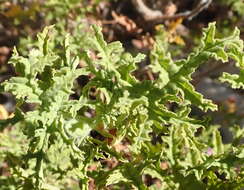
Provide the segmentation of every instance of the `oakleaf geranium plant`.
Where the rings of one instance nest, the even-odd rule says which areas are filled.
[[[120,42],[107,43],[103,38],[100,27],[92,26],[92,32],[85,40],[89,47],[84,47],[79,55],[74,55],[70,42],[71,36],[67,35],[64,40],[62,53],[54,44],[52,36],[53,27],[46,27],[38,36],[38,46],[30,51],[28,57],[21,56],[15,48],[9,63],[15,67],[17,75],[4,82],[4,90],[13,94],[17,101],[15,117],[1,123],[1,126],[9,124],[16,126],[11,132],[20,139],[18,144],[12,145],[8,136],[0,132],[1,138],[0,146],[6,148],[0,149],[0,160],[7,162],[11,175],[0,177],[0,189],[28,189],[48,190],[65,189],[69,187],[73,189],[87,189],[93,185],[97,189],[234,189],[240,189],[244,184],[244,177],[243,164],[244,158],[243,145],[239,142],[243,135],[243,129],[236,127],[234,140],[232,144],[223,144],[217,126],[208,126],[207,122],[195,119],[190,116],[192,105],[204,111],[215,111],[218,107],[210,100],[204,99],[202,95],[196,91],[191,83],[191,76],[198,67],[210,59],[214,59],[223,62],[233,59],[240,70],[239,74],[224,73],[220,80],[229,83],[234,88],[244,88],[244,63],[243,42],[239,37],[239,30],[235,29],[232,35],[220,39],[215,37],[215,24],[211,23],[204,31],[200,47],[185,59],[173,60],[162,41],[158,39],[150,55],[150,69],[157,76],[155,80],[138,80],[132,73],[137,69],[136,65],[146,57],[141,54],[134,56],[124,51]],[[77,77],[85,77],[89,79],[83,87],[77,87],[76,82]],[[34,105],[34,109],[24,112],[21,106],[26,103]],[[150,177],[160,184],[147,184],[145,179]],[[75,99],[70,97],[78,89],[79,97]],[[173,111],[169,108],[168,104],[175,104],[177,108]],[[92,98],[90,94],[95,91]]]

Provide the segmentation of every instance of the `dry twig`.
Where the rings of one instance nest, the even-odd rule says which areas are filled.
[[[170,20],[175,19],[182,18],[190,20],[200,13],[202,11],[208,7],[211,4],[212,0],[200,0],[196,7],[192,10],[191,11],[187,11],[180,13],[172,15],[164,15],[161,11],[157,10],[154,10],[146,6],[143,0],[132,0],[132,2],[138,13],[140,13],[144,20],[147,21],[153,22],[158,24],[163,22],[166,20]]]

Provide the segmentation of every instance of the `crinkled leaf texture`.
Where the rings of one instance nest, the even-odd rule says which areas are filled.
[[[29,147],[27,152],[23,155],[27,161],[34,160],[34,164],[30,165],[31,172],[27,176],[34,176],[27,182],[37,189],[61,187],[56,181],[75,178],[79,181],[80,188],[88,190],[89,178],[93,178],[97,187],[101,189],[110,185],[116,188],[122,187],[126,189],[149,189],[144,183],[143,176],[150,175],[161,180],[162,189],[203,189],[215,187],[229,187],[233,189],[242,184],[242,180],[235,171],[235,166],[244,160],[238,144],[231,148],[222,144],[222,139],[216,127],[209,136],[208,130],[203,130],[201,137],[196,137],[196,132],[205,127],[205,123],[190,117],[191,106],[195,106],[205,111],[216,110],[217,106],[197,92],[191,83],[191,76],[198,67],[211,58],[225,62],[230,58],[235,60],[238,67],[243,70],[243,43],[239,38],[239,32],[237,28],[231,36],[221,39],[215,38],[215,24],[211,23],[204,31],[201,46],[185,59],[174,61],[162,40],[158,40],[150,56],[151,63],[150,68],[158,77],[151,81],[147,80],[141,81],[134,77],[133,73],[136,69],[136,65],[146,57],[140,53],[135,57],[125,52],[120,42],[107,43],[103,38],[101,28],[93,26],[84,43],[89,44],[90,48],[84,47],[84,51],[77,56],[72,54],[72,48],[69,44],[70,36],[66,35],[63,46],[64,50],[61,54],[55,51],[53,40],[49,37],[53,27],[46,28],[38,37],[38,48],[31,50],[28,58],[20,56],[16,49],[10,61],[15,67],[18,75],[5,82],[5,90],[13,93],[16,97],[19,107],[25,102],[35,104],[34,111],[22,112],[23,133],[29,138]],[[76,100],[70,99],[76,78],[82,75],[90,79],[79,91],[81,96]],[[221,80],[229,82],[235,87],[243,87],[242,75],[229,75],[225,74]],[[228,183],[221,186],[221,181],[217,177],[216,171],[227,175]],[[113,160],[117,161],[117,165],[106,168],[101,164],[103,160]],[[23,177],[23,170],[19,164],[18,169],[18,176]],[[76,57],[80,57],[85,64],[82,68],[78,67],[80,60]],[[176,108],[173,112],[170,107],[171,104],[175,104]],[[203,183],[205,178],[209,183]],[[235,163],[230,162],[234,159]]]

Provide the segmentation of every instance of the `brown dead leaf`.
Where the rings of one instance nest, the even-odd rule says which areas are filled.
[[[161,162],[160,166],[162,170],[167,170],[169,167],[168,163],[166,162]]]
[[[7,46],[4,46],[0,47],[0,55],[8,55],[10,52],[10,48],[6,47]]]
[[[224,102],[227,108],[227,112],[230,113],[235,113],[237,110],[237,103],[236,105],[237,101],[236,98],[231,96],[232,97],[230,97]]]
[[[152,49],[155,42],[155,40],[148,34],[146,35],[140,36],[140,39],[134,39],[132,40],[132,44],[138,49]]]
[[[142,31],[142,29],[138,28],[135,22],[126,16],[122,15],[118,15],[115,11],[112,11],[112,15],[114,19],[115,22],[123,26],[127,32],[132,33],[141,33]]]
[[[95,180],[93,178],[89,178],[88,187],[89,190],[95,190],[96,189]]]
[[[4,56],[0,55],[0,65],[3,64],[5,64],[7,60],[7,56]]]
[[[88,166],[88,171],[96,171],[98,167],[97,168],[97,164],[90,164],[92,165]]]
[[[164,15],[171,16],[175,15],[175,14],[177,11],[177,6],[173,3],[171,2],[167,4],[164,9]]]
[[[110,170],[114,168],[118,165],[119,162],[118,161],[115,157],[112,157],[112,158],[104,160],[101,161],[101,163],[105,164],[107,168],[111,169]]]
[[[0,47],[0,65],[6,63],[7,59],[8,59],[8,55],[9,55],[11,50],[9,50],[11,49],[5,46],[1,46],[3,47]]]
[[[0,170],[0,175],[5,176],[9,176],[7,177],[11,176],[10,169],[7,163],[5,162],[4,161],[1,165]]]
[[[117,133],[117,129],[115,128],[111,128],[113,129],[109,129],[109,134],[110,134],[114,137],[110,138],[107,138],[108,144],[111,145],[112,145],[113,142],[116,138]]]

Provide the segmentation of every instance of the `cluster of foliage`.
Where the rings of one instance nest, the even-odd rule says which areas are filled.
[[[244,169],[242,165],[244,158],[243,144],[240,143],[244,130],[236,126],[233,131],[234,139],[232,143],[224,145],[217,126],[208,126],[208,122],[195,119],[190,116],[192,105],[204,111],[217,110],[217,106],[197,92],[190,82],[192,73],[203,63],[210,59],[214,59],[223,62],[234,59],[241,72],[235,75],[224,73],[220,80],[229,83],[234,88],[244,88],[244,63],[243,42],[239,37],[239,30],[235,29],[232,35],[220,39],[215,37],[215,24],[211,23],[204,31],[200,47],[185,59],[174,61],[160,35],[150,56],[151,63],[149,67],[156,76],[156,80],[147,80],[141,81],[134,77],[133,73],[136,69],[136,65],[146,57],[140,53],[135,57],[124,51],[120,42],[106,43],[99,27],[93,25],[92,30],[80,43],[84,50],[80,53],[70,42],[72,38],[66,34],[62,47],[55,45],[55,31],[53,27],[47,27],[38,36],[37,47],[31,49],[27,57],[20,56],[15,48],[9,63],[15,66],[17,76],[3,83],[6,92],[10,92],[16,97],[17,105],[14,117],[0,123],[1,127],[10,125],[14,126],[9,136],[1,132],[0,153],[0,160],[8,163],[10,175],[0,177],[0,189],[44,189],[52,190],[65,189],[69,186],[73,189],[87,189],[92,179],[98,189],[108,188],[116,189],[240,189],[244,184]],[[77,77],[86,77],[90,79],[79,91],[79,99],[72,99]],[[146,184],[145,175],[160,181],[160,186]],[[22,107],[25,102],[35,105],[34,109],[24,113]],[[117,163],[112,167],[108,167],[103,161],[115,159]],[[16,142],[11,141],[14,136]],[[175,107],[172,112],[171,105]]]

